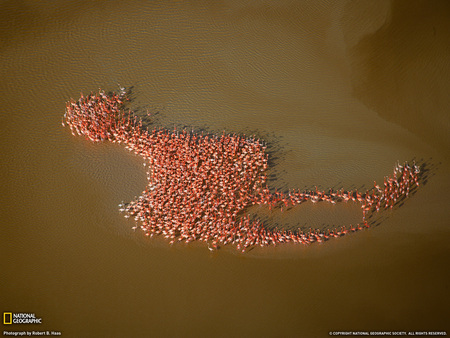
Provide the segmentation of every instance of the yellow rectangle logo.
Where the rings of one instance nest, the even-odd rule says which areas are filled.
[[[3,324],[12,324],[12,313],[10,312],[4,312],[3,315]]]

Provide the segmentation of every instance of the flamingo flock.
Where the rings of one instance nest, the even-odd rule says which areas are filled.
[[[217,136],[199,134],[194,132],[160,129],[149,130],[143,127],[142,120],[133,115],[131,111],[125,112],[123,106],[127,99],[125,89],[121,88],[119,93],[107,94],[102,90],[67,102],[62,124],[70,127],[73,135],[82,135],[94,142],[110,141],[114,143],[124,144],[127,149],[142,157],[148,169],[147,174],[148,184],[142,194],[132,202],[119,205],[120,211],[139,222],[133,229],[140,227],[147,236],[161,235],[168,239],[170,243],[200,241],[208,243],[209,250],[215,250],[224,245],[233,245],[242,252],[258,245],[262,247],[289,242],[307,244],[323,241],[369,227],[366,218],[368,213],[393,207],[398,200],[407,197],[414,185],[419,186],[418,175],[421,169],[415,164],[397,164],[391,176],[385,178],[381,188],[375,181],[373,188],[363,193],[357,191],[321,191],[317,189],[310,191],[291,190],[287,193],[269,191],[267,184],[268,155],[261,140],[232,134]],[[245,208],[254,205],[267,205],[270,209],[291,207],[307,201],[315,203],[322,201],[334,204],[339,201],[352,201],[361,204],[362,220],[359,224],[332,230],[309,229],[309,231],[272,230],[266,229],[260,221],[244,214]]]

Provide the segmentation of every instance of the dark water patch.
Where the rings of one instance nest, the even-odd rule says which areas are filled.
[[[448,112],[450,105],[448,90],[450,74],[450,62],[447,56],[450,54],[450,25],[448,19],[450,12],[450,5],[448,1],[420,1],[413,4],[400,1],[391,1],[391,18],[375,32],[363,37],[356,46],[351,49],[353,73],[353,86],[356,96],[369,107],[377,112],[380,117],[397,124],[418,135],[434,146],[448,154],[450,150],[450,140],[448,130],[450,123]]]

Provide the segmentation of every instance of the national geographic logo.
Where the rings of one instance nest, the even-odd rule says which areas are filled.
[[[12,313],[10,312],[4,312],[3,315],[3,324],[12,324]]]
[[[3,323],[4,325],[17,324],[42,324],[42,318],[38,318],[34,313],[20,313],[4,312],[3,315]]]

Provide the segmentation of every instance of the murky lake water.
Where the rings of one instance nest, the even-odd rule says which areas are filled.
[[[0,6],[1,147],[2,162],[0,311],[37,313],[44,324],[3,326],[3,330],[58,330],[65,336],[327,336],[329,331],[386,330],[390,331],[449,330],[449,231],[450,77],[450,41],[449,6],[447,2],[351,1],[247,2],[176,2],[139,4],[132,1],[93,2],[89,1],[3,1]],[[202,244],[170,246],[163,239],[144,239],[143,233],[130,230],[133,223],[120,216],[117,206],[121,201],[130,201],[146,187],[145,172],[140,159],[119,146],[108,144],[94,145],[60,126],[66,100],[97,89],[116,90],[118,84],[132,88],[133,100],[130,106],[138,112],[152,111],[156,126],[186,126],[195,130],[259,135],[273,148],[270,186],[278,188],[325,188],[367,189],[390,173],[395,162],[416,159],[426,166],[421,188],[400,207],[380,214],[380,226],[319,245],[256,249],[243,255],[227,248],[211,254]],[[270,222],[315,226],[348,224],[360,219],[360,211],[349,204],[327,205],[300,205],[281,215],[268,215]],[[268,210],[256,210],[266,216]]]

